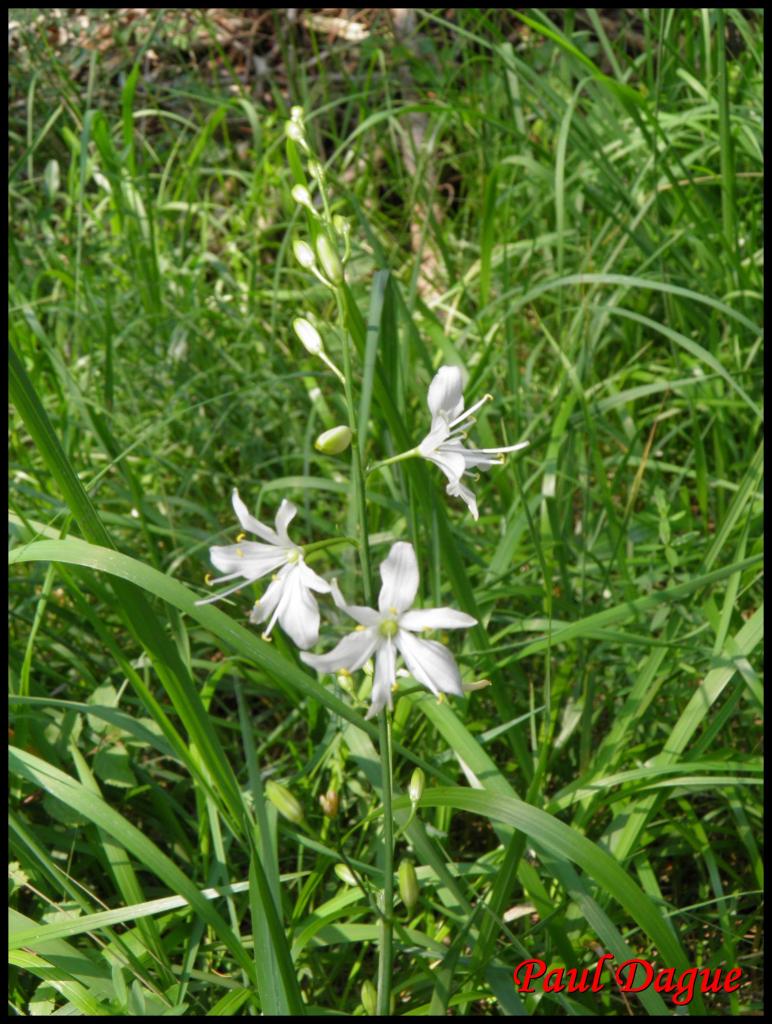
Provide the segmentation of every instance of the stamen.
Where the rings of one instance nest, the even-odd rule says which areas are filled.
[[[207,586],[211,586],[213,582],[213,578],[211,574],[212,573],[207,573],[204,578],[204,581]]]
[[[487,402],[493,400],[493,396],[489,394],[485,394],[481,399],[458,417],[448,424],[451,428],[470,417],[474,412]]]
[[[252,581],[248,579],[243,579],[238,584],[208,598],[199,600],[194,603],[198,606],[209,604],[228,596],[240,589],[248,583]],[[234,577],[226,577],[221,580],[215,580],[214,583],[223,582],[224,579],[230,579]],[[234,574],[239,576],[242,574]]]
[[[236,542],[239,543],[246,539],[247,534],[243,532],[241,532],[237,535],[236,540]]]
[[[529,441],[525,441],[512,446],[486,449],[476,449],[481,452],[489,454],[504,453],[516,451],[528,446],[530,442]]]

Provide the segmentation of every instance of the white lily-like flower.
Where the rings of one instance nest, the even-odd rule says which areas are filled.
[[[365,606],[347,605],[333,580],[332,593],[335,603],[359,624],[355,631],[344,637],[332,651],[324,655],[301,654],[302,660],[322,673],[350,673],[360,668],[374,655],[375,665],[371,706],[366,717],[372,718],[385,707],[392,708],[392,688],[396,682],[396,654],[400,653],[411,675],[437,696],[444,692],[461,697],[464,692],[458,667],[452,654],[439,642],[418,638],[414,633],[429,629],[467,628],[476,624],[476,620],[469,615],[448,607],[418,610],[412,608],[418,589],[419,575],[415,553],[411,543],[397,542],[380,568],[382,583],[377,610]]]
[[[239,538],[236,544],[210,547],[210,560],[224,575],[210,582],[217,584],[239,579],[238,583],[221,593],[195,603],[201,605],[211,603],[236,591],[251,582],[273,573],[272,580],[262,597],[255,604],[250,615],[250,623],[262,623],[270,619],[263,635],[267,640],[277,620],[299,648],[306,649],[317,642],[319,635],[320,614],[313,592],[329,593],[332,587],[305,563],[302,549],[289,539],[287,529],[297,512],[297,507],[287,499],[282,500],[275,519],[276,530],[266,526],[249,513],[235,488],[232,497],[233,508],[243,530],[257,535],[267,543],[250,542]]]
[[[487,449],[473,449],[465,447],[462,442],[466,438],[465,430],[475,421],[469,418],[486,402],[493,398],[487,394],[465,412],[461,368],[453,366],[442,366],[433,379],[428,392],[428,404],[432,417],[431,430],[418,447],[418,454],[438,465],[449,481],[446,490],[449,495],[461,497],[469,508],[475,521],[479,518],[476,500],[472,491],[462,483],[462,476],[472,468],[487,469],[504,461],[504,454],[522,449],[528,445],[528,441],[507,447]]]

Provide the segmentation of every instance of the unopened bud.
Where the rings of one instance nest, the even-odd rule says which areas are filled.
[[[312,249],[306,242],[297,239],[293,244],[294,255],[303,268],[309,269],[315,265],[316,258]]]
[[[365,1011],[368,1016],[375,1016],[377,1012],[377,992],[373,983],[368,979],[362,984],[360,996],[362,1005]]]
[[[285,122],[285,132],[288,138],[292,139],[295,142],[301,144],[305,141],[302,125],[293,121]]]
[[[316,251],[324,273],[328,280],[334,284],[339,284],[343,279],[343,269],[338,255],[326,235],[321,234],[316,241]]]
[[[297,203],[306,207],[311,212],[315,214],[316,211],[313,205],[310,193],[306,187],[298,184],[293,187],[291,193],[293,198]]]
[[[353,679],[351,675],[348,671],[343,671],[335,675],[339,686],[347,693],[352,696],[353,696],[355,688]]]
[[[425,774],[421,768],[416,768],[413,772],[409,783],[408,792],[411,803],[416,804],[420,799],[424,790],[425,780]]]
[[[324,454],[335,455],[339,454],[347,449],[351,443],[352,433],[349,427],[344,425],[339,425],[328,430],[319,435],[315,442],[315,448]]]
[[[328,789],[327,793],[320,795],[319,800],[321,806],[324,814],[328,817],[332,818],[337,816],[339,808],[339,796],[336,790],[332,789]]]
[[[304,116],[304,111],[302,106],[298,105],[291,106],[290,115],[291,121],[294,123],[302,123]]]
[[[400,863],[398,871],[398,875],[399,889],[402,900],[408,912],[410,914],[418,901],[419,893],[418,881],[414,865],[409,859],[403,859]]]
[[[350,868],[344,863],[339,862],[334,865],[334,872],[341,882],[347,885],[354,886],[358,885],[357,879],[353,874]]]
[[[321,337],[315,327],[305,318],[300,317],[293,320],[293,328],[300,341],[309,353],[313,355],[319,355],[323,350],[323,345]]]
[[[340,214],[335,214],[332,219],[333,228],[339,236],[344,237],[350,232],[350,225],[348,220]]]
[[[304,815],[302,806],[295,796],[285,786],[272,780],[268,780],[265,784],[265,793],[270,801],[282,815],[295,824],[299,824],[303,821]]]

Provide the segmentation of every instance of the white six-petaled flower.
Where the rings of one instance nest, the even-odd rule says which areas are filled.
[[[331,585],[335,603],[359,624],[356,630],[343,638],[333,650],[323,655],[301,654],[301,659],[321,672],[354,672],[375,655],[375,666],[371,706],[366,717],[372,718],[385,707],[392,708],[392,688],[396,680],[396,653],[400,652],[411,675],[438,696],[443,692],[463,696],[463,691],[459,669],[452,654],[439,642],[418,638],[414,633],[429,629],[467,628],[476,624],[474,617],[448,607],[420,610],[411,608],[417,594],[419,579],[417,560],[411,543],[399,542],[393,545],[380,570],[382,581],[377,610],[367,607],[346,604],[335,582]]]
[[[462,476],[472,468],[488,469],[492,465],[501,463],[505,453],[519,450],[527,446],[528,440],[512,446],[488,449],[473,449],[464,447],[465,431],[475,421],[469,418],[492,396],[486,395],[464,413],[463,383],[460,368],[455,366],[442,366],[431,382],[428,394],[428,405],[432,415],[431,430],[418,447],[419,454],[439,466],[449,481],[445,491],[449,494],[463,498],[476,521],[479,516],[476,500],[472,491],[462,483]]]
[[[277,620],[299,648],[305,649],[318,642],[320,614],[313,592],[330,593],[330,584],[314,572],[304,561],[302,549],[289,539],[287,529],[297,512],[296,506],[286,499],[282,501],[275,518],[276,530],[266,526],[249,513],[235,488],[232,497],[234,510],[243,530],[259,536],[266,544],[239,540],[235,545],[210,547],[210,558],[215,567],[225,574],[211,583],[222,583],[238,578],[240,582],[221,593],[195,603],[201,605],[213,602],[270,573],[274,574],[271,582],[260,600],[256,602],[250,616],[250,623],[262,623],[270,619],[263,635],[267,639]]]

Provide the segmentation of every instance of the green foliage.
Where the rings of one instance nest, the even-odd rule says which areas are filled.
[[[109,1015],[371,1013],[384,949],[379,892],[410,892],[393,906],[393,1014],[671,1014],[664,993],[516,993],[511,969],[526,957],[569,968],[593,967],[601,950],[675,967],[742,967],[739,991],[694,998],[689,1013],[760,1013],[762,622],[762,32],[759,12],[735,9],[459,9],[417,11],[408,34],[383,10],[356,11],[359,33],[314,12],[154,9],[127,20],[118,9],[96,9],[74,27],[52,10],[12,10],[10,115],[11,575],[10,1005],[16,1013]],[[369,678],[316,678],[277,627],[270,645],[246,621],[248,594],[200,607],[210,545],[230,542],[232,486],[266,522],[285,495],[297,503],[314,570],[337,577],[347,598],[363,604],[392,542],[411,540],[420,560],[423,605],[465,609],[480,625],[449,640],[466,681],[489,684],[441,704],[412,681],[401,681],[392,720],[394,875],[385,885],[379,726],[364,719]],[[481,515],[476,523],[425,460],[397,461],[367,476],[366,509],[351,500],[357,473],[415,446],[428,431],[427,386],[443,362],[465,367],[467,406],[492,393],[473,430],[477,446],[531,445],[473,483]],[[315,193],[322,178],[329,217],[345,217],[345,283],[334,296],[338,267],[314,214],[291,198],[298,183]],[[301,105],[318,174],[284,128],[292,105]],[[329,362],[305,350],[291,327],[298,316],[316,325]],[[344,452],[317,450],[319,434],[347,422],[353,439]],[[349,627],[326,604],[325,651]],[[312,245],[322,276],[294,259],[295,240]],[[266,783],[295,802],[289,818],[266,796]],[[416,767],[425,777],[420,800],[407,796]]]

